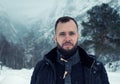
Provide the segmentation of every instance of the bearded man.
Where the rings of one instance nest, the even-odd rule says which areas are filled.
[[[44,56],[43,60],[42,60],[39,62],[37,64],[33,72],[31,80],[31,84],[109,84],[109,83],[106,71],[102,63],[98,61],[89,55],[79,46],[78,45],[78,39],[80,36],[78,32],[78,25],[74,18],[67,16],[63,16],[65,17],[61,17],[56,21],[55,28],[55,32],[54,39],[57,45],[57,46]]]

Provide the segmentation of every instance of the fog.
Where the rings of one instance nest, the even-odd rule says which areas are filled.
[[[59,0],[61,1],[57,0],[0,0],[0,9],[4,10],[10,18],[11,19],[15,21],[16,23],[16,21],[20,21],[24,23],[25,21],[25,23],[29,21],[34,18],[34,19],[39,18],[39,20],[42,16],[42,18],[47,16],[51,14],[50,13],[55,11],[55,12],[59,11],[58,14],[59,12],[58,16],[61,15],[62,15],[62,11],[65,10],[64,7],[66,4],[66,7],[71,5],[75,5],[74,6],[75,9],[79,9],[79,10],[87,7],[88,8],[97,3],[106,2],[106,3],[112,0],[84,0],[86,1],[80,0]],[[63,8],[62,7],[64,8],[60,11],[59,9]],[[77,12],[73,12],[73,14],[75,13]],[[57,10],[54,9],[57,8]]]
[[[8,15],[8,17],[9,15],[11,19],[15,20],[19,21],[17,20],[22,20],[22,22],[24,18],[24,20],[28,20],[28,19],[36,17],[41,15],[41,12],[42,14],[45,10],[47,12],[44,12],[48,14],[50,10],[54,5],[53,5],[55,2],[55,0],[0,0],[0,9],[4,10]]]

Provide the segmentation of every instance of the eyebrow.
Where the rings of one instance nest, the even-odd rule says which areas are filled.
[[[65,32],[61,32],[58,34],[65,34]]]
[[[74,31],[70,31],[68,32],[70,36],[70,34],[75,34],[75,32]],[[66,32],[62,31],[64,32],[60,32],[59,35],[64,34],[66,34]]]

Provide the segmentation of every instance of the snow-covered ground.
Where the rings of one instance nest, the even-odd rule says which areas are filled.
[[[3,70],[0,70],[0,84],[30,84],[30,80],[33,69],[29,70],[25,69],[18,70],[14,70],[6,68],[3,68]]]
[[[108,72],[108,76],[109,78],[110,84],[120,84],[120,72]]]
[[[30,80],[32,73],[33,69],[29,70],[26,69],[16,70],[11,69],[4,67],[3,70],[0,70],[0,84],[30,84]],[[120,72],[108,72],[109,80],[110,80],[110,84],[120,84]]]

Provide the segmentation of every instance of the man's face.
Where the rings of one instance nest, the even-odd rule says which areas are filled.
[[[77,44],[79,35],[77,29],[77,27],[73,20],[71,20],[65,23],[63,23],[59,22],[57,25],[56,32],[54,38],[57,43],[57,47],[58,46],[63,49],[67,51],[72,50]]]

